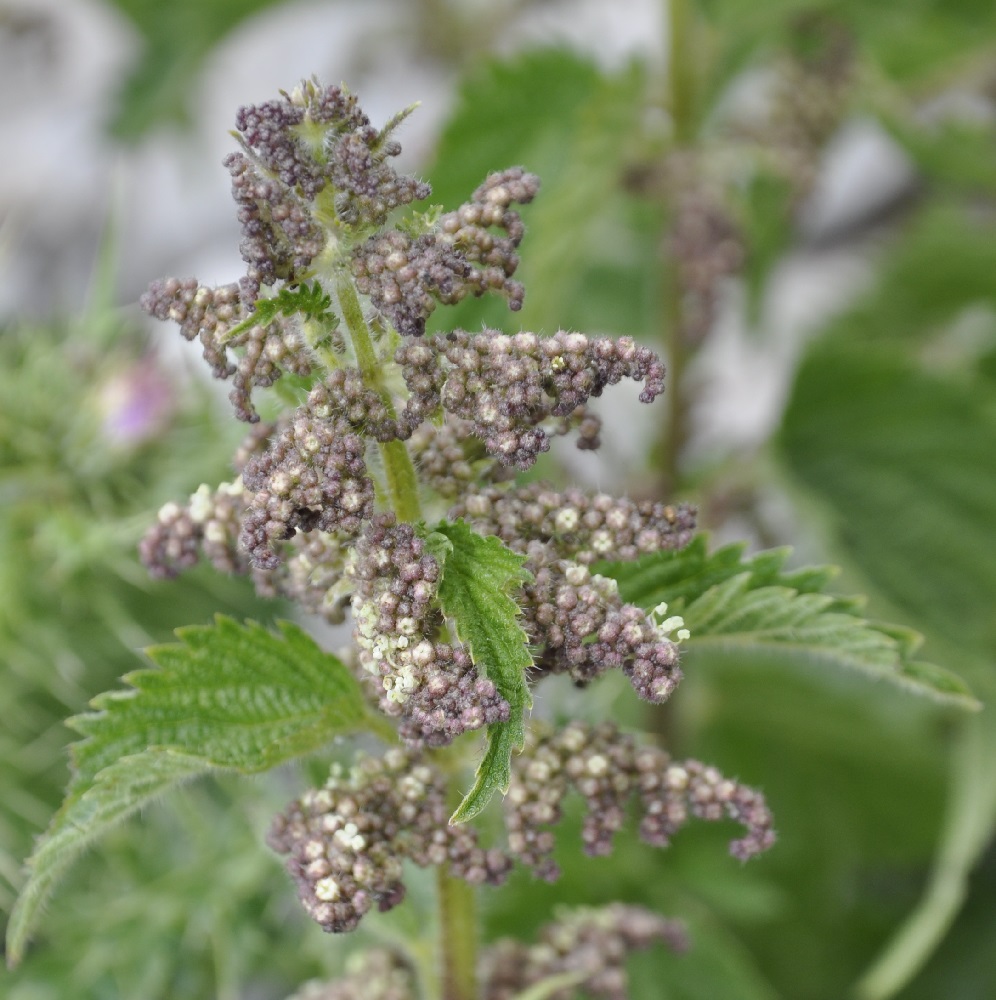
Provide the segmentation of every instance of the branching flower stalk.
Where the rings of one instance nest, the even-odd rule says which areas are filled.
[[[664,389],[664,367],[654,353],[628,339],[593,338],[580,333],[425,332],[435,308],[495,291],[517,311],[524,291],[514,278],[524,227],[517,208],[537,196],[539,180],[519,166],[491,174],[456,211],[413,209],[432,192],[426,183],[394,171],[395,130],[408,111],[377,130],[347,90],[307,81],[279,99],[239,110],[234,134],[241,148],[226,159],[242,231],[243,279],[215,289],[176,278],[153,282],[141,303],[155,318],[176,321],[187,340],[197,339],[215,376],[231,380],[234,413],[251,427],[230,483],[201,488],[186,505],[166,504],[141,547],[151,573],[169,577],[203,559],[224,571],[250,575],[263,594],[281,595],[335,623],[351,615],[355,645],[349,667],[371,706],[392,721],[400,744],[338,772],[276,817],[268,841],[285,858],[305,910],[328,932],[350,932],[371,909],[390,910],[404,899],[403,861],[438,869],[443,1000],[506,1000],[548,979],[555,998],[579,986],[595,997],[625,998],[624,953],[657,941],[684,947],[678,926],[632,906],[563,918],[544,945],[499,944],[477,954],[474,886],[502,884],[517,861],[554,881],[553,831],[569,791],[585,800],[584,850],[606,855],[632,801],[638,803],[642,839],[661,847],[691,818],[737,820],[746,830],[730,851],[745,860],[773,844],[770,814],[760,794],[695,761],[678,761],[608,724],[550,729],[527,723],[532,688],[550,674],[566,674],[583,688],[613,668],[626,674],[639,698],[661,704],[680,682],[679,643],[689,635],[680,617],[626,603],[599,563],[682,549],[693,538],[696,511],[688,505],[629,500],[602,493],[514,482],[558,436],[576,433],[579,448],[597,448],[599,423],[588,402],[622,379],[642,381],[641,400],[650,404]],[[415,972],[404,956],[370,955],[371,975],[308,988],[301,997],[350,997],[414,998]],[[472,822],[500,791],[507,842],[485,846]],[[261,421],[255,395],[285,378],[293,404],[268,423]],[[469,793],[465,765],[476,756],[482,731],[486,747]]]

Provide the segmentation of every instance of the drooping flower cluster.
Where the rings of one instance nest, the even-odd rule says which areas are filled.
[[[156,319],[177,321],[186,340],[200,340],[203,356],[217,379],[232,378],[231,400],[239,419],[252,423],[259,419],[251,400],[252,389],[270,387],[285,370],[303,377],[311,373],[312,361],[303,347],[299,330],[283,317],[277,317],[270,323],[255,325],[236,333],[231,333],[246,316],[236,283],[213,288],[199,285],[195,279],[169,278],[152,283],[141,299],[141,306]],[[233,364],[230,351],[238,348],[241,353]]]
[[[504,805],[511,854],[532,868],[537,877],[553,882],[560,872],[552,857],[554,839],[549,827],[560,821],[564,796],[573,788],[585,798],[587,808],[582,831],[585,853],[595,856],[611,853],[613,837],[625,822],[629,799],[636,797],[641,805],[640,837],[651,846],[666,847],[675,833],[693,817],[713,821],[729,818],[743,824],[746,834],[730,843],[730,854],[743,861],[769,848],[774,842],[771,814],[761,794],[694,760],[673,761],[665,751],[651,746],[641,746],[609,722],[593,728],[577,721],[560,730],[537,738],[514,763],[512,780]]]
[[[464,517],[481,532],[494,535],[515,551],[527,554],[536,562],[549,562],[551,558],[540,559],[536,554],[539,547],[564,555],[586,566],[600,560],[630,561],[662,549],[675,550],[685,547],[694,535],[696,509],[691,505],[632,500],[574,488],[559,492],[539,482],[517,487],[489,487],[466,493],[463,499],[449,508],[450,517]]]
[[[774,842],[771,815],[761,794],[694,760],[674,761],[664,750],[640,743],[608,722],[596,727],[575,721],[559,731],[535,735],[514,762],[509,790],[503,802],[507,848],[482,848],[474,826],[448,824],[445,778],[418,753],[392,749],[379,758],[365,756],[347,773],[336,767],[323,787],[308,792],[274,820],[268,839],[271,847],[284,856],[306,910],[326,931],[351,931],[374,906],[385,912],[403,899],[402,864],[407,859],[420,866],[448,864],[449,873],[472,884],[502,885],[516,860],[531,868],[535,877],[555,882],[560,871],[553,859],[554,827],[563,817],[563,801],[572,790],[584,797],[586,810],[582,831],[584,851],[592,857],[611,853],[613,837],[623,826],[630,800],[636,798],[641,806],[640,837],[651,846],[668,847],[672,837],[693,817],[710,821],[731,819],[743,825],[745,834],[730,843],[730,854],[743,861],[769,848]]]
[[[354,249],[350,266],[359,291],[369,296],[373,305],[384,312],[400,335],[419,336],[425,332],[425,323],[438,304],[455,304],[469,295],[478,297],[492,290],[504,294],[512,311],[521,308],[524,292],[521,284],[511,279],[519,263],[516,251],[525,231],[520,217],[509,205],[530,203],[539,189],[538,178],[517,167],[490,176],[474,193],[471,200],[456,211],[442,216],[434,233],[415,235],[398,229],[369,239]],[[505,231],[505,237],[495,237],[492,227]]]
[[[651,350],[636,345],[630,338],[590,338],[582,334],[560,331],[545,339],[529,332],[508,336],[487,329],[477,335],[459,331],[403,345],[395,355],[411,395],[405,411],[415,420],[440,409],[470,423],[489,454],[506,465],[528,470],[539,454],[549,449],[550,436],[541,424],[553,417],[566,418],[624,377],[646,382],[639,399],[649,404],[663,391],[664,366]],[[581,441],[590,442],[593,436],[589,432]]]
[[[381,757],[362,758],[347,775],[335,770],[323,787],[307,793],[274,821],[267,841],[275,851],[288,856],[287,865],[306,911],[327,931],[340,932],[355,929],[363,915],[375,906],[384,913],[403,900],[402,862],[407,859],[422,867],[447,865],[450,874],[473,884],[501,885],[511,871],[511,860],[501,851],[481,848],[474,826],[449,826],[446,781],[437,769],[394,748]]]
[[[600,559],[631,560],[655,551],[681,548],[690,541],[695,524],[693,507],[631,501],[571,488],[561,493],[537,483],[519,487],[490,487],[467,495],[450,509],[450,517],[466,517],[480,532],[497,536],[511,548],[524,554],[533,580],[523,588],[523,619],[538,651],[535,657],[536,668],[543,673],[569,673],[578,684],[587,684],[609,669],[623,669],[641,698],[663,703],[680,681],[678,648],[667,629],[638,607],[622,602],[614,580],[592,573],[588,567]]]

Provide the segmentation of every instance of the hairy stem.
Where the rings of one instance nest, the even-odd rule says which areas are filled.
[[[442,987],[441,1000],[478,1000],[476,973],[478,933],[476,909],[476,896],[474,887],[450,874],[446,865],[437,867],[437,877],[440,935],[440,958]]]
[[[359,370],[366,385],[378,392],[393,417],[394,413],[393,402],[382,378],[380,361],[377,356],[357,292],[349,276],[343,273],[336,280],[336,291],[340,309],[348,331]],[[417,474],[404,441],[394,440],[378,444],[384,466],[390,503],[400,521],[417,522],[421,519]]]

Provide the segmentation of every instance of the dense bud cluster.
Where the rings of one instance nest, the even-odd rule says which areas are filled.
[[[639,608],[622,602],[614,580],[591,573],[585,566],[564,559],[555,563],[533,567],[529,561],[525,565],[533,571],[533,582],[524,587],[523,609],[526,626],[538,650],[535,663],[539,670],[550,673],[569,673],[577,684],[586,685],[607,670],[615,668],[625,671],[639,697],[659,704],[668,698],[681,679],[678,648],[667,633]]]
[[[415,430],[408,444],[410,453],[418,469],[420,480],[438,495],[451,500],[469,490],[478,477],[486,475],[486,470],[481,466],[488,464],[483,447],[473,437],[470,423],[448,415],[439,423],[425,422]]]
[[[354,544],[346,570],[353,585],[354,632],[361,667],[376,681],[381,708],[390,715],[405,715],[402,733],[409,741],[441,746],[463,732],[508,719],[509,707],[490,679],[479,676],[465,648],[439,640],[443,622],[436,599],[440,569],[411,524],[396,524],[393,515],[378,515]]]
[[[510,873],[511,861],[500,851],[481,848],[474,827],[449,825],[445,779],[437,770],[396,748],[379,758],[362,758],[347,775],[334,770],[324,787],[308,792],[274,820],[267,842],[278,853],[288,855],[287,868],[297,884],[303,907],[328,932],[353,930],[372,907],[385,912],[403,901],[402,862],[407,859],[422,867],[446,865],[450,874],[473,884],[501,885]]]
[[[731,854],[742,861],[769,848],[774,842],[772,818],[762,795],[693,760],[675,762],[663,749],[640,745],[609,722],[593,728],[577,721],[563,729],[538,738],[513,763],[512,781],[504,803],[510,853],[533,869],[537,877],[552,881],[560,875],[552,856],[554,839],[549,827],[561,820],[563,800],[572,787],[584,797],[587,809],[582,830],[585,853],[595,856],[609,854],[614,835],[623,825],[629,800],[636,796],[641,806],[640,838],[653,846],[666,847],[675,833],[693,817],[708,820],[734,819],[745,827],[745,835],[729,844]]]
[[[353,96],[335,85],[323,88],[308,80],[282,99],[240,108],[235,121],[245,150],[259,167],[286,187],[312,202],[330,185],[335,191],[334,206],[341,220],[347,224],[380,225],[393,208],[428,197],[430,190],[427,184],[397,174],[386,161],[400,153],[400,145],[389,135],[406,115],[398,115],[382,130],[375,130]]]
[[[473,194],[471,201],[441,218],[434,232],[418,235],[395,230],[373,237],[354,249],[351,264],[358,288],[385,314],[402,336],[419,336],[424,333],[426,321],[438,304],[455,304],[469,295],[479,297],[491,290],[504,294],[512,311],[521,308],[524,292],[521,284],[511,279],[519,263],[516,251],[525,230],[518,213],[508,207],[513,203],[524,204],[532,200],[539,188],[539,179],[517,167],[490,176]],[[495,237],[491,228],[505,230],[506,237]]]
[[[290,187],[278,180],[265,177],[243,153],[231,153],[223,161],[231,176],[231,190],[241,228],[240,254],[247,265],[247,272],[239,286],[243,301],[249,310],[255,302],[261,285],[270,285],[279,280],[296,281],[325,247],[326,237],[322,229],[314,222],[307,205]]]
[[[625,377],[646,382],[639,399],[649,403],[663,391],[664,368],[656,354],[626,338],[591,338],[579,333],[559,332],[545,339],[529,332],[508,336],[489,329],[475,335],[460,331],[404,344],[395,355],[411,394],[407,410],[420,417],[440,409],[469,422],[489,453],[504,464],[527,470],[549,446],[549,434],[540,425],[549,417],[568,417],[589,400]]]
[[[242,523],[241,540],[254,565],[273,570],[280,564],[273,543],[292,537],[297,531],[319,530],[354,535],[373,514],[374,488],[365,465],[365,441],[336,413],[328,414],[320,394],[311,405],[300,408],[285,428],[274,437],[266,451],[249,459],[243,472],[243,483],[250,496],[247,511]]]
[[[641,907],[613,904],[601,909],[580,909],[572,911],[541,929],[538,943],[531,945],[504,938],[486,950],[483,961],[485,986],[483,991],[485,1000],[514,1000],[531,987],[556,975],[573,974],[577,977],[571,985],[543,995],[551,1000],[571,1000],[580,988],[586,996],[600,1000],[625,1000],[629,997],[625,962],[630,953],[661,943],[678,953],[688,948],[687,936],[680,922],[664,918]]]
[[[574,488],[559,492],[537,482],[518,487],[488,487],[469,494],[450,508],[449,516],[466,518],[479,532],[495,535],[515,551],[533,554],[536,542],[548,547],[553,559],[566,557],[585,565],[601,560],[631,561],[655,551],[681,549],[691,541],[695,527],[696,509],[691,505],[632,500]]]

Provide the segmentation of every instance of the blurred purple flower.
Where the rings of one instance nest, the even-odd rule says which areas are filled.
[[[155,437],[165,429],[176,409],[177,403],[175,388],[157,360],[151,355],[131,363],[115,372],[99,389],[98,402],[103,435],[114,446],[127,448],[138,446]]]

